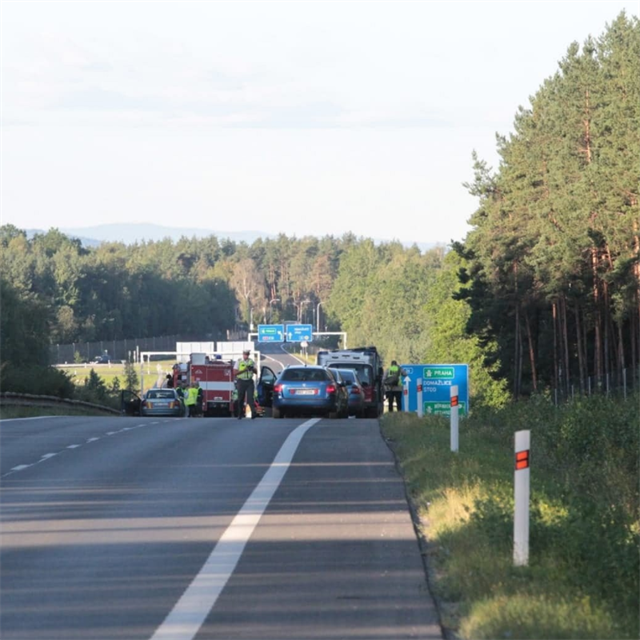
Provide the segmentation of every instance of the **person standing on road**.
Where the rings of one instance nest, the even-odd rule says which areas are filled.
[[[242,419],[245,405],[245,399],[251,410],[251,416],[253,420],[257,417],[254,399],[254,384],[253,375],[257,372],[254,361],[250,357],[250,350],[243,350],[243,358],[237,362],[236,377],[238,393],[238,414],[237,418]]]
[[[196,405],[196,416],[203,416],[203,390],[200,386],[196,381],[195,386],[197,394]]]
[[[188,411],[188,417],[193,417],[196,415],[197,403],[197,397],[198,393],[195,381],[186,391],[185,396],[185,403],[187,407]]]
[[[392,360],[391,364],[386,373],[384,379],[384,383],[386,394],[388,401],[388,406],[389,412],[393,412],[394,400],[396,405],[397,411],[401,411],[401,403],[403,387],[402,386],[402,377],[406,375],[405,371],[399,367],[396,360]]]

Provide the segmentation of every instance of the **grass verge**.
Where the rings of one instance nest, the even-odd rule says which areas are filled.
[[[638,444],[637,414],[631,402],[621,408],[602,398],[577,401],[558,410],[541,399],[470,417],[460,424],[460,453],[450,453],[448,420],[433,416],[418,419],[414,414],[387,413],[381,420],[383,433],[397,456],[411,498],[422,523],[434,591],[440,606],[443,624],[450,634],[467,639],[638,638],[639,595]],[[532,453],[530,531],[530,566],[512,566],[513,492],[513,432],[520,429],[531,429]]]
[[[46,416],[99,416],[104,417],[110,414],[89,408],[72,406],[64,407],[56,407],[8,406],[0,406],[0,419],[7,419]],[[111,417],[115,417],[114,413]]]

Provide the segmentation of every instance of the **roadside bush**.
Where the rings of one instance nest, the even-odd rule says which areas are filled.
[[[5,391],[10,391],[18,393],[26,393],[38,395],[48,395],[63,398],[69,398],[73,397],[75,386],[67,373],[53,367],[33,365],[29,366],[17,366],[10,363],[3,363],[0,373],[0,390]]]

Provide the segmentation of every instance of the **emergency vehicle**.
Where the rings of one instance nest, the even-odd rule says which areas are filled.
[[[228,417],[236,414],[237,408],[236,404],[237,398],[234,371],[234,359],[222,360],[223,355],[227,357],[231,354],[216,354],[192,353],[187,362],[173,364],[173,377],[174,387],[178,387],[182,381],[186,381],[189,386],[196,381],[203,392],[201,411],[204,416],[219,416]],[[275,379],[275,374],[267,367],[261,367],[258,379],[258,389],[267,393],[270,381]]]
[[[382,365],[382,360],[375,346],[361,347],[347,350],[319,351],[317,355],[317,364],[328,367],[352,369],[357,372],[363,387],[365,406],[365,415],[369,418],[376,418],[382,414],[384,403],[383,380],[384,371]]]

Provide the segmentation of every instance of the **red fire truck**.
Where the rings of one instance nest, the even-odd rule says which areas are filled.
[[[234,381],[233,360],[212,359],[205,354],[191,354],[189,361],[185,363],[179,363],[173,366],[173,375],[174,385],[176,389],[182,381],[186,381],[189,386],[196,381],[203,391],[202,408],[202,414],[206,416],[220,415],[229,416],[233,415],[234,389]]]
[[[189,385],[195,381],[203,391],[201,411],[204,416],[229,416],[236,415],[236,401],[237,397],[234,376],[234,359],[222,360],[223,354],[208,355],[203,353],[192,353],[187,363],[176,363],[173,367],[173,382],[176,389],[183,380]],[[276,376],[270,368],[261,366],[257,385],[258,391],[262,398],[259,402],[265,406],[270,406],[271,392]],[[224,354],[227,358],[231,354]]]

